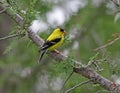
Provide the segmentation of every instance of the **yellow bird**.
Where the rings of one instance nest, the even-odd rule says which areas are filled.
[[[64,35],[66,34],[65,30],[61,28],[56,28],[58,29],[55,29],[47,39],[43,45],[42,44],[41,50],[41,54],[39,59],[39,63],[40,63],[43,56],[48,50],[51,51],[55,50],[57,48],[63,43],[64,39]]]

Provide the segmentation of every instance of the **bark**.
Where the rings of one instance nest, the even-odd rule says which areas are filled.
[[[92,80],[94,84],[100,84],[101,86],[109,91],[111,91],[113,93],[120,93],[120,85],[115,83],[116,82],[113,82],[107,79],[100,75],[91,68],[92,67],[86,66],[88,67],[74,68],[76,67],[73,68],[74,72],[75,72],[82,75],[83,76],[87,78]]]

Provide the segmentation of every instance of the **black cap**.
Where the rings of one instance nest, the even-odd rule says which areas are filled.
[[[60,31],[63,32],[64,32],[64,29],[60,28]]]

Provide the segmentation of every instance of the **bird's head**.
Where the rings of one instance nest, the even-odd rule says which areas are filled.
[[[53,31],[56,33],[60,33],[58,34],[65,35],[66,33],[66,31],[65,30],[61,28],[58,28]]]
[[[62,34],[66,34],[66,31],[64,29],[60,28],[59,29]]]

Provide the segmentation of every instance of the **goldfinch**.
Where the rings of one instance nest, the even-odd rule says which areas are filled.
[[[58,29],[55,29],[47,39],[44,44],[43,44],[41,48],[41,52],[39,60],[39,64],[40,63],[43,56],[48,50],[51,51],[55,50],[57,48],[62,44],[64,40],[64,36],[66,32],[65,31],[65,30],[61,28],[56,28]]]

